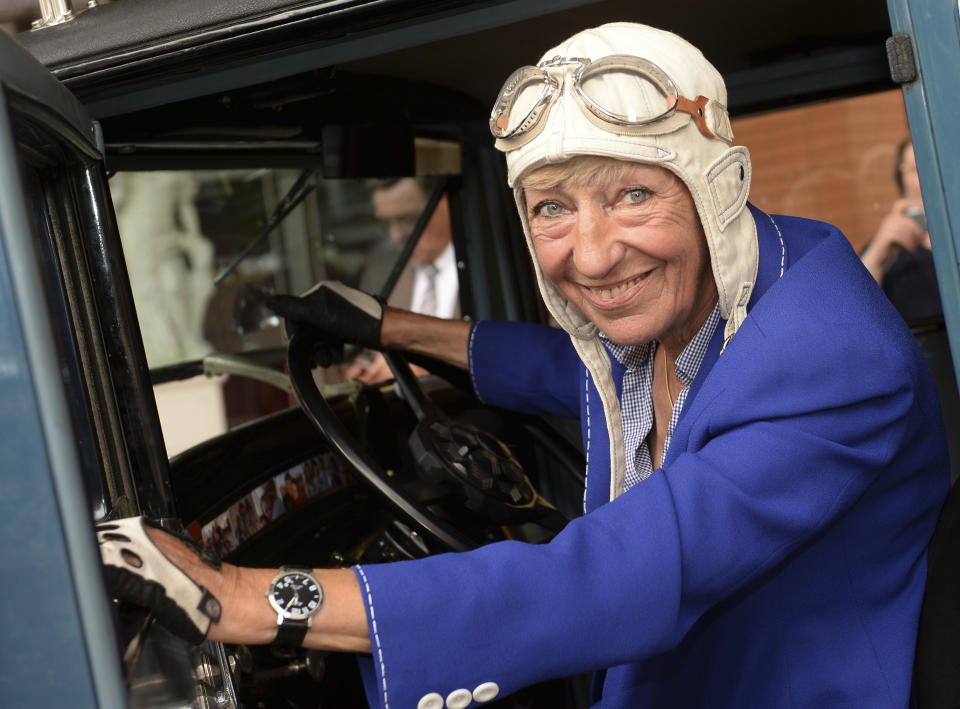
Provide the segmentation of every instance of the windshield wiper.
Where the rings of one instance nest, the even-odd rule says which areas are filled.
[[[221,282],[235,270],[240,263],[278,227],[290,212],[298,206],[316,188],[316,184],[307,184],[308,179],[312,176],[317,168],[309,168],[304,170],[287,193],[279,201],[261,233],[239,253],[235,260],[219,275],[215,279],[213,283],[216,288]]]
[[[386,301],[407,265],[412,253],[420,239],[438,204],[448,188],[449,178],[443,178],[438,181],[425,206],[414,225],[411,233],[398,256],[391,271],[379,293],[382,300]]]

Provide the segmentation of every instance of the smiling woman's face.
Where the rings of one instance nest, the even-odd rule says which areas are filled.
[[[567,179],[548,189],[525,188],[524,195],[536,255],[545,276],[615,343],[638,344],[655,338],[677,353],[697,332],[717,301],[705,238],[693,201],[685,185],[672,172],[657,166],[634,164],[623,170],[614,170],[583,180]]]

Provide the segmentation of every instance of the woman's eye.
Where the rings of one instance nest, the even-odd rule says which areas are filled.
[[[650,192],[645,188],[637,188],[626,191],[626,197],[627,201],[633,203],[640,203],[645,201],[650,197]]]
[[[552,217],[559,216],[563,211],[562,206],[555,202],[544,202],[535,207],[534,212],[536,216]]]

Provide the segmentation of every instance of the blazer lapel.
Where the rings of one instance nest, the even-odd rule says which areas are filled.
[[[748,319],[750,309],[766,291],[781,275],[787,264],[787,256],[785,242],[770,216],[748,204],[757,227],[759,250],[759,262],[757,280],[748,309]],[[667,467],[674,459],[687,449],[690,430],[688,422],[694,420],[690,415],[690,411],[695,411],[698,395],[721,355],[725,322],[721,320],[712,336],[708,349],[697,375],[690,388],[668,450],[663,467]]]

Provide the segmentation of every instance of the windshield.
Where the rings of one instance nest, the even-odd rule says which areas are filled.
[[[425,262],[455,262],[446,198],[435,208],[403,270],[396,268],[406,242],[435,189],[444,189],[442,176],[326,180],[313,172],[282,169],[118,172],[111,179],[110,186],[150,371],[201,359],[211,353],[249,355],[282,370],[286,345],[281,321],[247,297],[250,287],[280,293],[300,294],[320,280],[335,279],[381,296],[389,279],[396,282],[388,302],[417,310],[425,294],[418,292],[414,276]],[[169,455],[245,421],[293,405],[287,392],[234,376],[165,383],[154,387]],[[433,313],[446,318],[458,315],[457,268],[451,265],[453,283]],[[343,381],[341,368],[333,367],[317,376],[327,384]],[[184,438],[174,432],[180,422],[194,419],[196,410],[203,409],[202,423],[185,425]],[[274,350],[274,357],[263,356],[265,350]]]
[[[338,279],[352,285],[379,288],[389,272],[372,274],[371,265],[395,260],[399,250],[391,244],[385,226],[375,218],[370,191],[365,181],[319,181],[312,193],[295,209],[215,287],[214,279],[232,265],[243,250],[258,239],[280,199],[299,177],[300,172],[283,170],[127,172],[115,174],[110,184],[150,369],[203,357],[211,352],[234,353],[283,345],[278,321],[264,321],[258,329],[249,322],[238,322],[237,296],[247,285],[282,293],[300,293],[321,279]]]

